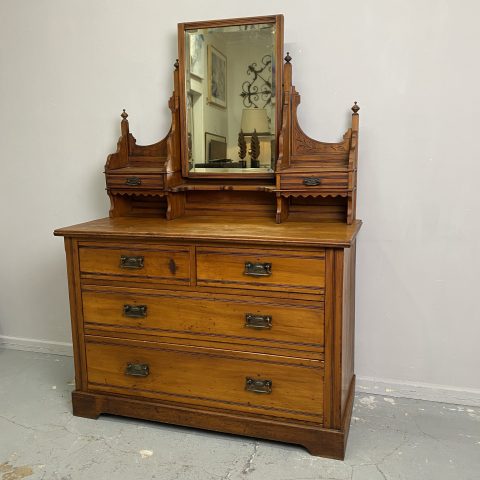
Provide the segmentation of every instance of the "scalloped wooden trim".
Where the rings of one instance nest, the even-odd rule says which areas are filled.
[[[108,194],[115,195],[140,196],[147,197],[151,196],[152,197],[157,196],[161,197],[169,195],[168,194],[168,193],[164,191],[149,192],[141,191],[123,190],[111,189]]]
[[[306,198],[310,197],[314,198],[319,197],[343,197],[347,198],[350,192],[306,192],[284,191],[279,191],[280,195],[283,197],[293,197],[298,198],[296,197]]]

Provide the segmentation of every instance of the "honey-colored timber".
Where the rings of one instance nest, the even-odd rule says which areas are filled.
[[[358,104],[352,106],[351,125],[338,143],[323,142],[306,136],[296,117],[301,98],[293,84],[292,57],[283,51],[283,15],[178,24],[179,59],[174,64],[172,94],[168,103],[171,127],[163,139],[150,145],[138,145],[130,130],[127,112],[121,113],[120,134],[116,151],[109,155],[104,169],[110,205],[109,217],[56,230],[54,234],[65,238],[76,386],[72,395],[74,415],[93,418],[106,413],[298,444],[306,447],[311,454],[344,459],[354,399],[355,265],[357,236],[362,222],[356,219],[359,124]],[[274,64],[276,89],[272,112],[276,158],[271,172],[242,174],[229,172],[201,174],[189,171],[186,74],[189,60],[185,46],[185,33],[192,29],[243,26],[267,23],[275,26]]]
[[[256,222],[236,220],[235,225],[239,231],[250,231],[248,240],[230,230],[230,241],[219,239],[212,228],[212,219],[184,217],[170,222],[138,218],[125,224],[120,218],[102,220],[56,231],[66,236],[67,248],[72,250],[69,270],[81,287],[73,292],[74,301],[83,307],[76,309],[76,329],[81,340],[75,345],[78,385],[85,385],[73,395],[75,414],[95,417],[102,412],[126,414],[121,406],[128,395],[143,408],[141,415],[132,411],[129,415],[194,426],[210,425],[223,431],[259,436],[255,418],[269,426],[269,434],[260,436],[302,444],[315,454],[342,458],[348,424],[344,421],[351,413],[350,391],[353,376],[352,303],[354,244],[360,224],[320,224],[329,241],[339,242],[333,247],[315,235],[320,225],[291,223],[262,225],[262,235],[253,239],[264,248],[251,247]],[[148,283],[151,278],[170,274],[170,258],[176,255],[176,263],[190,275],[189,283],[180,290],[158,283]],[[153,258],[149,271],[133,268],[131,275],[119,266],[121,255],[141,256],[145,269],[149,258]],[[258,277],[245,275],[245,261],[271,265],[271,275]],[[248,392],[245,383],[247,378],[272,381],[272,393]],[[150,374],[145,378],[124,374],[128,363],[148,365]],[[231,219],[215,218],[216,231],[226,231]],[[274,297],[275,289],[289,289],[295,298]],[[115,286],[115,276],[124,276],[129,287]],[[248,425],[239,430],[240,415],[249,415]],[[278,228],[288,232],[287,243],[276,236]],[[229,420],[223,429],[219,427],[218,412]],[[176,236],[176,224],[191,236]],[[208,285],[202,286],[204,279],[219,280]],[[253,315],[250,327],[246,326],[247,314]],[[137,228],[132,236],[132,224]]]
[[[176,247],[165,245],[155,245],[148,247],[131,244],[107,244],[83,243],[79,251],[80,261],[80,272],[82,278],[95,277],[127,278],[132,281],[141,282],[149,282],[153,281],[187,285],[191,284],[190,261],[190,252],[188,248]]]
[[[119,292],[103,287],[103,290],[85,287],[82,295],[84,323],[86,329],[101,329],[117,336],[120,332],[155,337],[184,337],[191,341],[195,339],[212,342],[212,345],[223,343],[236,343],[240,345],[255,345],[257,349],[267,346],[288,349],[300,356],[302,351],[323,352],[324,338],[323,324],[324,320],[323,302],[303,302],[295,300],[256,298],[250,296],[164,291],[140,291]]]
[[[262,289],[306,293],[323,293],[325,270],[324,254],[323,250],[316,252],[309,252],[269,250],[245,248],[218,248],[198,247],[196,252],[197,258],[197,285],[231,288],[240,288],[257,290]],[[295,276],[291,276],[293,271],[297,272]]]
[[[200,348],[176,344],[153,343],[131,341],[118,344],[107,338],[87,336],[86,351],[88,371],[88,389],[92,391],[134,395],[148,398],[249,412],[284,418],[292,418],[321,424],[323,403],[323,361],[282,358],[271,355],[235,352],[229,350]],[[148,372],[128,374],[128,364],[144,365]],[[261,384],[256,390],[247,388],[248,379],[271,383],[268,388]]]
[[[54,234],[71,238],[85,238],[94,236],[95,239],[126,239],[133,241],[149,242],[160,239],[168,244],[169,240],[179,243],[193,241],[201,244],[202,242],[213,243],[241,244],[248,247],[266,245],[275,245],[283,248],[294,247],[349,247],[355,238],[361,226],[361,221],[357,220],[350,225],[339,222],[288,222],[280,224],[276,224],[274,219],[245,218],[220,216],[216,217],[200,216],[185,216],[170,221],[160,218],[130,217],[104,218],[55,230]]]

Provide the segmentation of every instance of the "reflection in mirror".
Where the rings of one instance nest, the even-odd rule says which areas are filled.
[[[220,172],[243,173],[259,173],[272,172],[274,167],[276,138],[275,111],[275,24],[254,24],[246,25],[186,30],[185,35],[185,71],[187,140],[189,171],[193,173],[216,173]]]

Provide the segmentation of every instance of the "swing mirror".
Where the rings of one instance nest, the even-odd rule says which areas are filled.
[[[283,40],[283,16],[273,16],[179,24],[180,90],[182,157],[184,175],[189,176],[255,177],[272,176],[277,155],[277,142],[281,104],[281,80]]]

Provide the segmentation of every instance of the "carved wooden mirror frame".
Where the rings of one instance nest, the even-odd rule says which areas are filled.
[[[203,29],[208,28],[262,24],[275,24],[275,82],[276,87],[275,98],[275,142],[276,146],[275,163],[278,158],[278,142],[282,124],[282,113],[283,47],[283,15],[253,17],[182,23],[178,24],[179,85],[180,117],[180,148],[182,168],[182,173],[184,177],[205,179],[210,178],[218,179],[225,178],[235,178],[248,180],[258,178],[274,178],[274,172],[245,173],[197,173],[189,171],[188,150],[187,115],[187,105],[185,84],[186,76],[185,33],[189,30]]]

